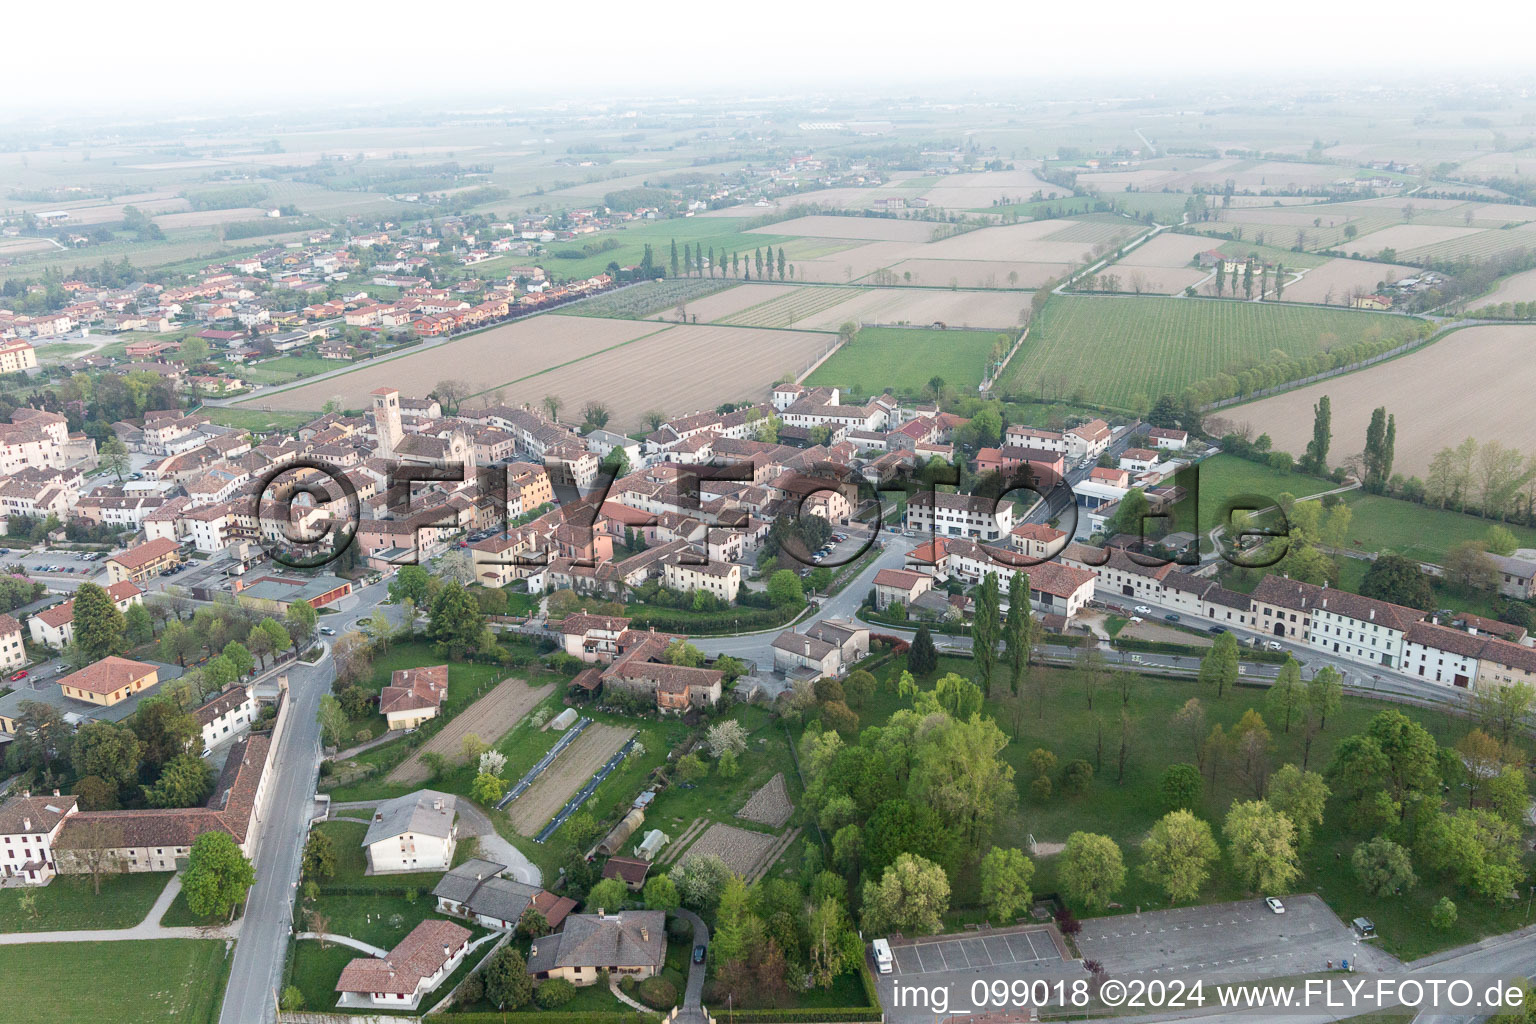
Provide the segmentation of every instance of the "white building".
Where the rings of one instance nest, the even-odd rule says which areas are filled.
[[[8,673],[25,666],[29,660],[25,648],[20,624],[9,614],[0,614],[0,669]]]
[[[236,685],[219,694],[191,712],[202,729],[203,748],[209,749],[232,736],[238,736],[250,728],[257,715],[257,705],[252,691],[249,686]]]
[[[73,642],[74,636],[73,622],[74,600],[70,600],[33,614],[28,620],[28,628],[32,639],[35,644],[61,650]],[[130,606],[143,603],[143,591],[135,584],[128,580],[106,586],[105,590],[120,612],[126,612]]]
[[[378,804],[363,841],[371,871],[375,873],[447,870],[452,864],[457,832],[455,820],[456,797],[428,789]]]
[[[932,491],[920,491],[908,501],[905,517],[905,529],[922,533],[930,532],[941,537],[964,537],[993,543],[1008,536],[1014,528],[1014,508],[1010,501],[998,501],[982,496]]]
[[[0,877],[20,879],[23,884],[45,885],[57,874],[53,845],[65,820],[77,811],[76,796],[59,796],[56,791],[52,797],[35,797],[28,795],[11,798],[0,805]]]

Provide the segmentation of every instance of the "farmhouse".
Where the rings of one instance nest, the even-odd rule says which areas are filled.
[[[1489,556],[1499,572],[1499,593],[1505,596],[1520,599],[1528,599],[1532,594],[1533,580],[1536,576],[1536,563],[1524,559],[1490,554]]]
[[[1188,445],[1188,431],[1169,428],[1153,428],[1148,431],[1148,437],[1157,449],[1166,450],[1182,450]]]
[[[17,879],[27,885],[45,885],[55,876],[56,868],[53,846],[66,819],[78,810],[75,796],[60,796],[56,790],[52,797],[33,797],[28,794],[10,798],[0,804],[0,878]]]
[[[610,662],[619,654],[618,640],[629,628],[630,619],[626,617],[593,615],[581,613],[568,616],[556,626],[553,622],[550,626],[560,632],[565,653],[589,662]]]
[[[394,670],[390,684],[382,689],[379,700],[379,711],[386,716],[390,730],[411,730],[428,720],[437,716],[448,689],[448,669],[446,665]]]
[[[654,698],[660,710],[684,711],[694,707],[713,705],[719,701],[722,690],[723,671],[672,665],[663,660],[667,646],[680,637],[649,631],[628,630],[618,640],[619,655],[602,674],[602,685]]]
[[[423,995],[430,993],[457,968],[467,952],[470,931],[452,922],[428,918],[417,925],[384,958],[356,957],[343,968],[335,990],[341,994],[337,1006],[345,1008],[384,1008],[394,1010],[416,1010]]]
[[[599,972],[606,971],[610,975],[630,975],[643,979],[659,973],[665,961],[665,913],[658,911],[628,911],[609,915],[601,907],[596,914],[570,915],[562,931],[535,940],[527,960],[528,971],[535,979],[564,978],[579,986],[591,985],[599,981]]]
[[[1066,431],[1067,454],[1075,459],[1096,459],[1108,448],[1112,435],[1108,425],[1101,419],[1094,419]]]
[[[158,575],[168,569],[180,564],[179,545],[169,539],[156,539],[109,557],[106,562],[110,583],[128,581],[138,583]]]
[[[371,874],[449,869],[456,844],[457,829],[454,822],[456,803],[454,796],[429,790],[423,790],[378,804],[363,841]]]

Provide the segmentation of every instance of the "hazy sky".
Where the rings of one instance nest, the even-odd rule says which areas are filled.
[[[848,83],[917,87],[935,79],[1198,77],[1230,81],[1245,90],[1273,79],[1295,80],[1312,73],[1474,71],[1489,75],[1526,70],[1536,5],[1512,2],[1477,5],[1475,15],[1458,22],[1456,5],[1407,0],[1370,4],[1317,0],[1247,3],[1159,3],[1121,0],[847,4],[835,1],[523,4],[464,0],[450,4],[276,0],[258,4],[157,3],[60,5],[19,0],[5,14],[8,49],[0,108],[8,117],[67,109],[112,111],[149,100],[205,109],[212,103],[247,109],[278,102],[500,95],[512,103],[520,93],[665,92],[702,91],[724,96],[759,87],[787,95]]]

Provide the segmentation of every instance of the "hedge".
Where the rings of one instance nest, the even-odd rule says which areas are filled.
[[[684,609],[645,607],[626,611],[636,628],[649,628],[657,631],[693,635],[727,634],[786,625],[806,609],[804,604],[793,604],[777,608],[740,607],[711,612],[694,612]]]
[[[731,1019],[742,1022],[781,1022],[785,1024],[823,1024],[827,1022],[878,1022],[884,1019],[883,1011],[878,1007],[825,1007],[821,1008],[798,1008],[746,1010],[738,1009],[731,1011]],[[717,1020],[725,1020],[727,1016],[725,1008],[715,1007],[708,1010]]]
[[[1118,637],[1113,642],[1115,647],[1126,650],[1202,657],[1211,648],[1204,646],[1163,641],[1152,641],[1129,637]],[[1261,649],[1247,648],[1239,646],[1239,657],[1243,660],[1265,663],[1283,663],[1288,657],[1287,653]]]
[[[631,1010],[621,1011],[559,1011],[521,1010],[505,1013],[494,1011],[450,1012],[428,1014],[425,1019],[436,1024],[505,1024],[509,1021],[519,1024],[656,1024],[660,1019],[656,1013]]]

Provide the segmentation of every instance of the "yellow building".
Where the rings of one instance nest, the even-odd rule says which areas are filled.
[[[64,696],[105,706],[111,706],[135,693],[155,686],[159,679],[157,666],[115,656],[110,656],[59,679]]]

